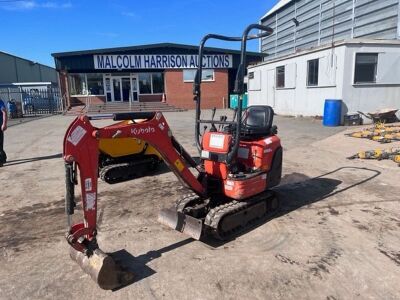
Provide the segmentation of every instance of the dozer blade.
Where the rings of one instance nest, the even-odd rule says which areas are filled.
[[[176,209],[171,208],[169,209],[162,209],[158,216],[158,221],[162,224],[167,226],[173,229],[181,232],[193,238],[194,239],[199,240],[202,234],[203,224],[202,220],[195,218],[180,212],[176,211]]]
[[[93,254],[89,257],[82,253],[70,247],[70,257],[80,265],[84,272],[91,276],[92,279],[97,283],[99,287],[105,290],[111,290],[119,288],[129,284],[133,282],[134,276],[132,272],[127,271],[123,270],[120,266],[116,264],[112,257],[106,254],[102,251],[100,249],[96,249]]]

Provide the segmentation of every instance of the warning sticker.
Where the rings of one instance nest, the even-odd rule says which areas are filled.
[[[268,138],[264,139],[264,141],[266,144],[267,145],[274,143],[273,142],[271,138]]]
[[[79,143],[86,133],[87,131],[83,128],[81,126],[77,126],[72,132],[68,138],[66,139],[70,142],[75,146]]]
[[[85,181],[85,191],[91,191],[92,189],[92,179],[90,178],[86,178]]]
[[[222,149],[223,149],[225,140],[225,135],[219,134],[211,134],[209,146],[213,148]]]
[[[233,190],[233,186],[232,186],[225,184],[224,186],[225,190],[232,191]]]
[[[182,172],[185,167],[181,160],[179,159],[177,159],[174,164],[175,164],[175,165],[179,171],[180,172]]]
[[[96,197],[96,193],[86,193],[86,209],[89,210],[94,210],[95,208]]]

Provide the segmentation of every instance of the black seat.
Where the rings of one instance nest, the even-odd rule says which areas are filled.
[[[264,106],[260,105],[258,106],[251,106],[246,109],[243,116],[242,126],[241,133],[242,137],[247,138],[257,138],[270,135],[276,133],[276,126],[272,126],[273,123],[274,111],[271,106]]]

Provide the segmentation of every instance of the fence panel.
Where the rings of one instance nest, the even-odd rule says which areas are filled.
[[[11,88],[0,88],[0,97],[6,104],[9,102],[14,103],[16,111],[13,116],[28,116],[52,114],[63,113],[63,106],[61,94],[58,88],[37,89]]]

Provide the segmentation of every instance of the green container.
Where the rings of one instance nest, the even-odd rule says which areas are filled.
[[[233,109],[238,108],[239,96],[236,94],[231,94],[230,97],[230,108]],[[248,105],[248,96],[246,92],[243,96],[242,105],[242,109],[246,109]]]

